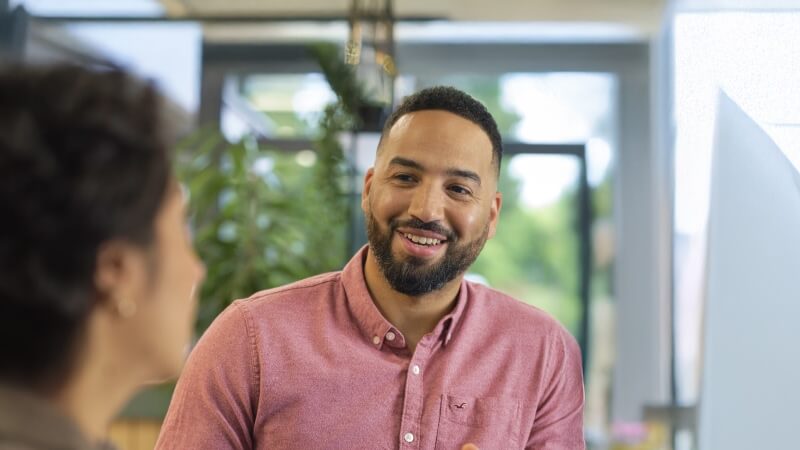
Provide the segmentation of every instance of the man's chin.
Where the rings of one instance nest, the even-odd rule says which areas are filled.
[[[405,264],[415,268],[420,267],[433,266],[437,264],[444,256],[440,255],[434,257],[422,258],[417,256],[405,254],[404,252],[393,252],[393,259],[395,264]]]

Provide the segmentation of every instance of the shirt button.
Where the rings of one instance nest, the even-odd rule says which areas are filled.
[[[391,331],[390,331],[386,333],[386,339],[389,341],[393,341],[396,337],[395,333],[394,333]]]
[[[373,342],[375,345],[379,345],[381,341],[381,340],[378,336],[374,336],[373,338]]]
[[[419,375],[420,373],[420,367],[417,365],[413,365],[412,369],[412,373],[415,375]]]
[[[414,438],[414,435],[411,433],[409,432],[404,435],[404,440],[408,443],[409,443],[413,442]]]

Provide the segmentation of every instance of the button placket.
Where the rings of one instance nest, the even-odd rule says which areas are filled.
[[[422,367],[432,351],[429,347],[418,345],[407,367],[405,393],[400,431],[400,443],[403,448],[419,447],[420,443],[420,431],[424,401],[424,394],[423,377],[420,376]]]

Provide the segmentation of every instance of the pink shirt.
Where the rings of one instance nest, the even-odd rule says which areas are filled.
[[[208,329],[192,353],[178,384],[156,448],[173,450],[221,449],[436,449],[459,450],[461,445],[470,441],[483,450],[502,449],[583,450],[582,417],[584,400],[579,347],[565,329],[543,312],[481,285],[462,281],[457,305],[418,345],[413,355],[406,350],[404,336],[381,315],[367,291],[363,271],[366,246],[340,272],[324,274],[286,286],[261,292],[229,306]]]

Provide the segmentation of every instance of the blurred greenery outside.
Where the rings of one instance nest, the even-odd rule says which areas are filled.
[[[224,145],[224,151],[216,156],[213,145],[209,149],[195,148],[189,160],[181,165],[180,172],[190,193],[191,225],[195,234],[195,246],[201,258],[207,265],[207,277],[201,289],[197,330],[199,335],[231,301],[249,296],[257,291],[286,284],[316,274],[339,269],[345,256],[344,233],[347,208],[343,194],[341,153],[331,154],[319,151],[314,166],[304,167],[293,154],[260,147],[254,139],[246,138],[241,142],[226,147],[216,132],[212,132],[218,138],[204,141]],[[208,166],[215,157],[219,158],[216,169],[209,170]]]

